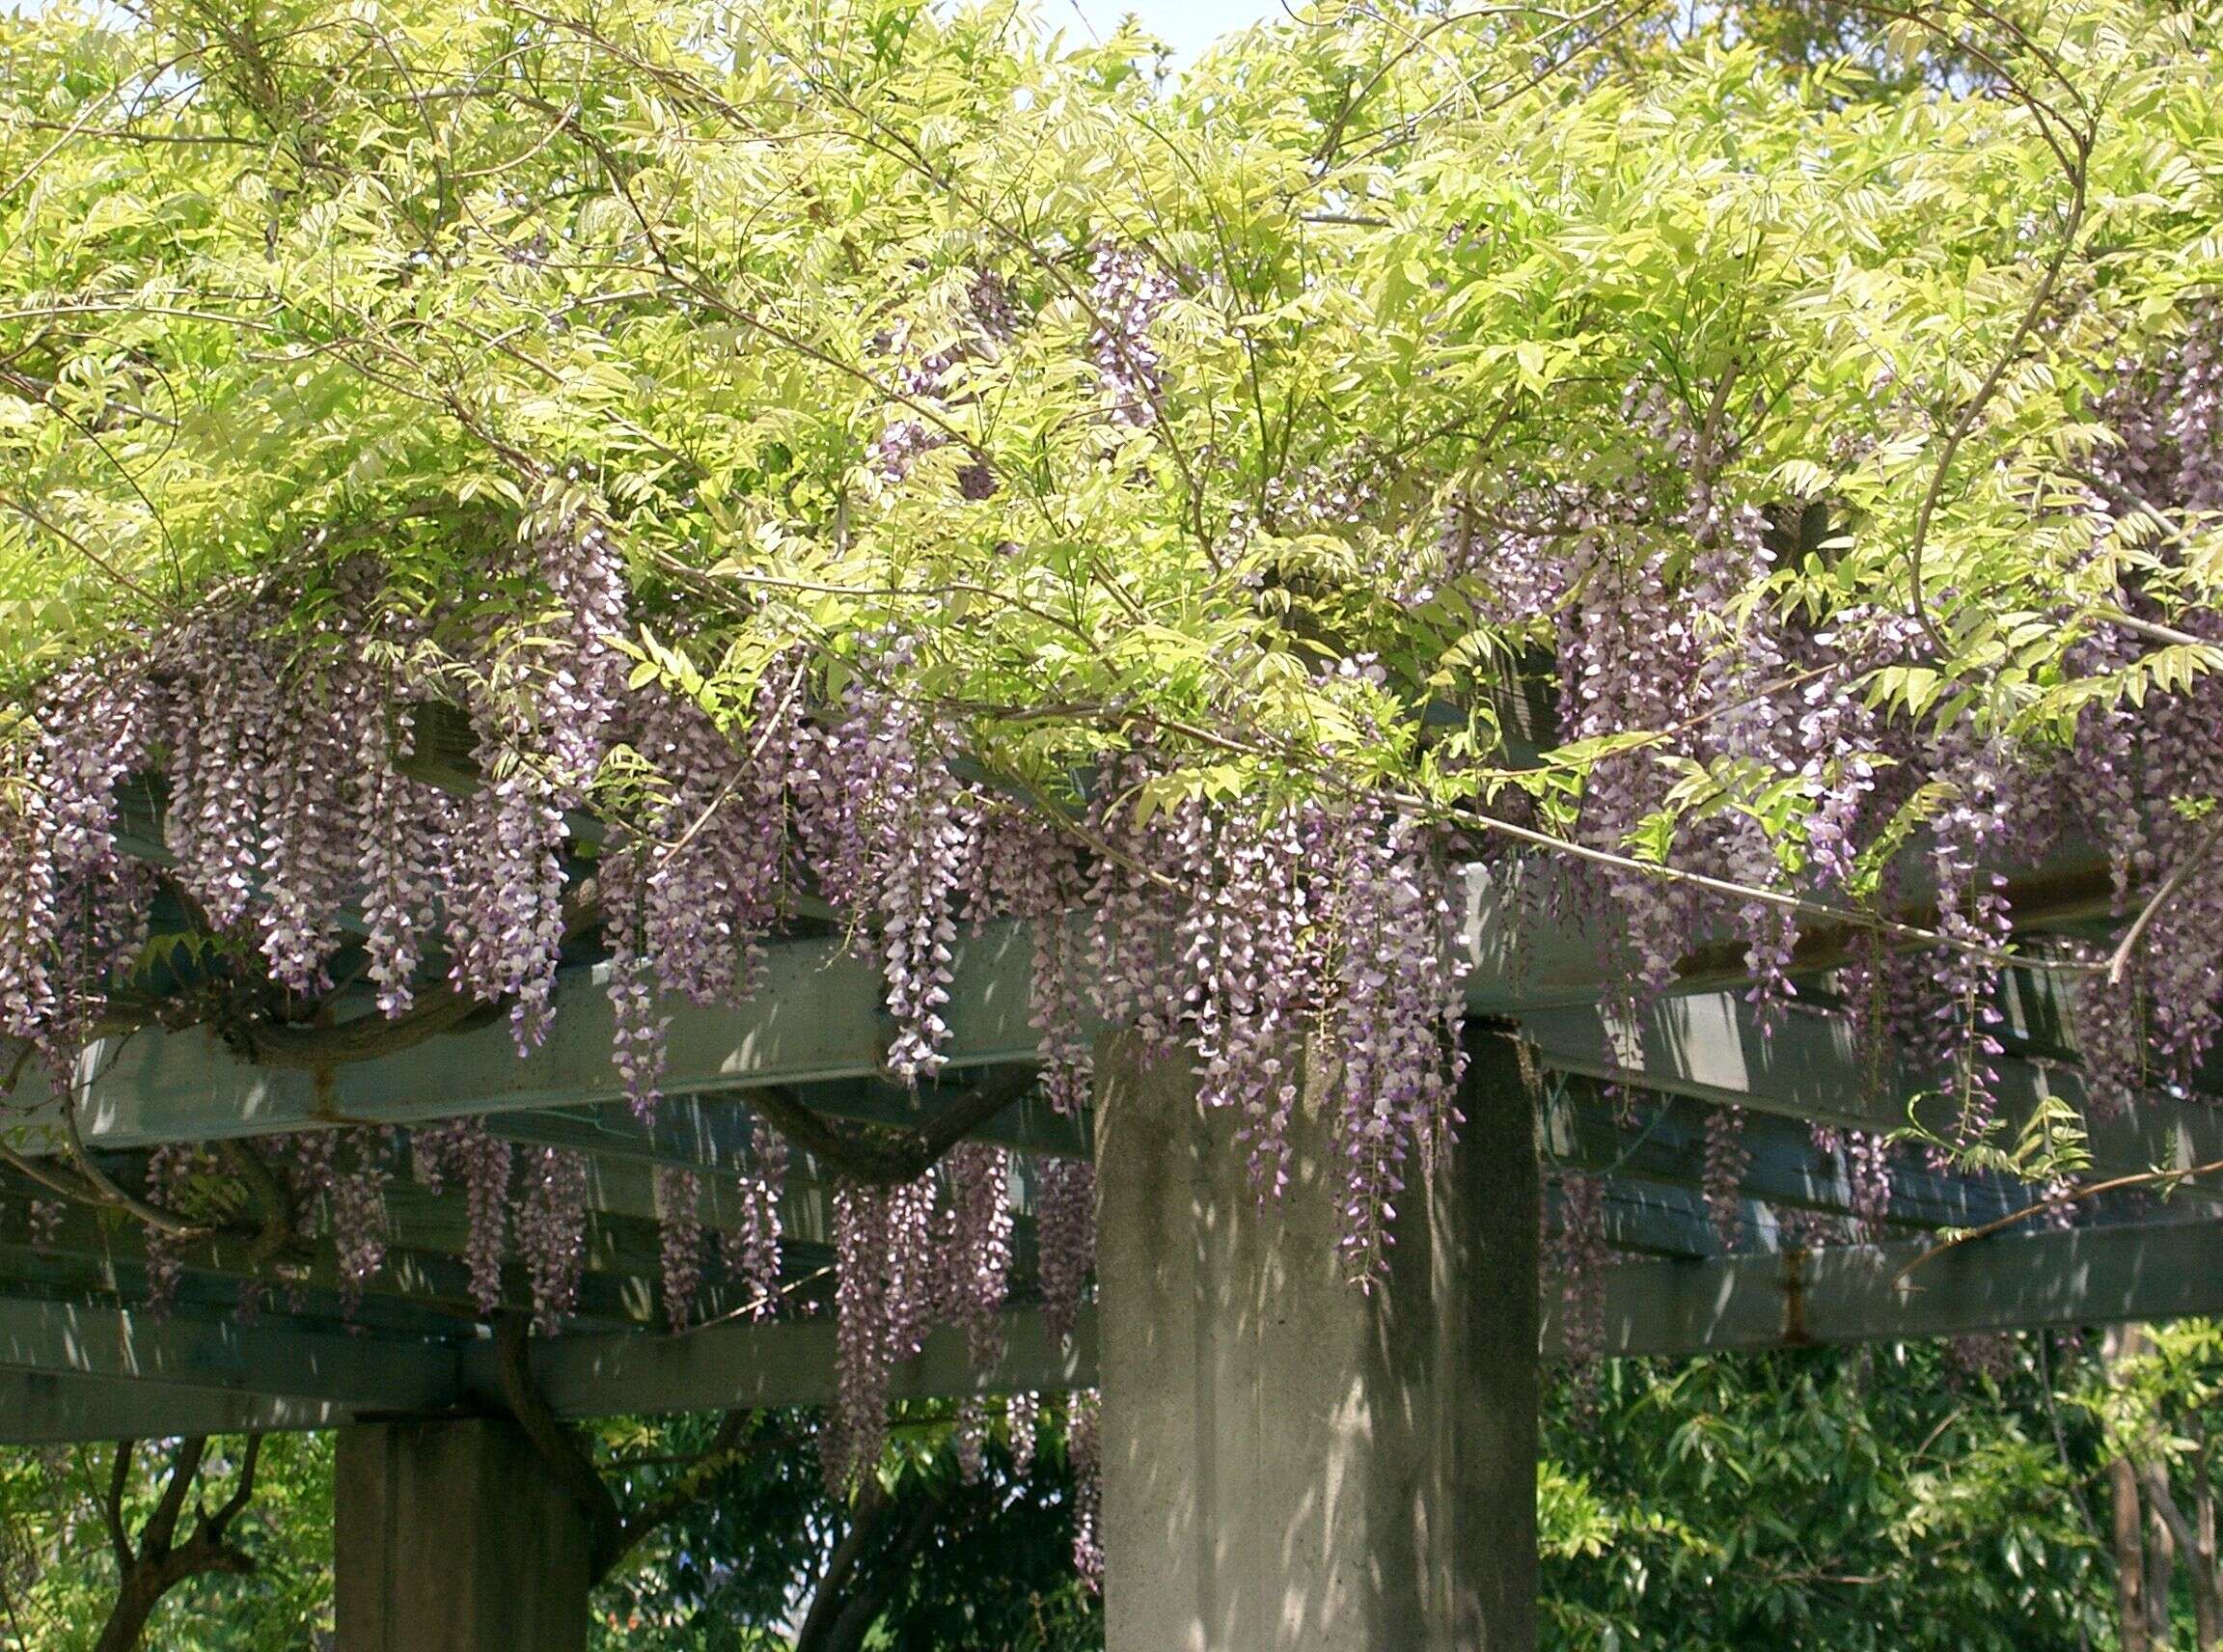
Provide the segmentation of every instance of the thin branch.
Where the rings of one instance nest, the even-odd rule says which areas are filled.
[[[2197,1565],[2198,1547],[2191,1527],[2175,1500],[2167,1478],[2159,1464],[2149,1460],[2133,1459],[2133,1468],[2150,1502],[2169,1530],[2181,1555]]]
[[[2219,812],[2205,833],[2145,904],[2107,960],[2106,977],[2109,985],[2120,984],[2136,946],[2163,909],[2194,876],[2223,836],[2223,812]]]
[[[2096,615],[2106,621],[2163,646],[2191,647],[2223,652],[2223,644],[2212,639],[2203,638],[2177,628],[2140,619],[2111,605],[2101,605],[2094,610]]]
[[[248,1434],[238,1477],[233,1492],[214,1513],[204,1515],[201,1521],[201,1531],[208,1534],[212,1540],[221,1541],[230,1524],[244,1510],[252,1496],[263,1435]]]
[[[0,494],[0,502],[29,521],[64,541],[100,572],[126,590],[164,612],[174,612],[174,605],[143,585],[79,537],[31,504],[12,494]]]
[[[179,1443],[170,1474],[154,1511],[141,1528],[140,1559],[158,1561],[170,1553],[178,1520],[207,1447],[206,1436],[190,1436]]]
[[[639,1510],[623,1518],[601,1568],[605,1576],[637,1545],[662,1526],[687,1509],[701,1494],[707,1482],[742,1454],[742,1438],[754,1414],[743,1407],[727,1411],[706,1448],[687,1463],[677,1477]]]
[[[136,1440],[124,1439],[116,1444],[107,1492],[101,1505],[104,1521],[121,1574],[128,1574],[137,1557],[123,1517],[123,1501],[128,1481],[130,1463],[137,1446]]]
[[[1972,432],[2049,305],[2077,240],[2086,211],[2091,133],[2088,129],[2075,135],[2073,162],[2053,145],[2069,173],[2072,186],[2071,200],[2058,242],[2005,345],[1948,433],[1912,525],[1907,552],[1911,613],[1940,655],[1951,655],[1950,647],[1928,610],[1924,587],[1924,557],[1934,515],[1941,500],[1960,449]]]
[[[101,1170],[85,1145],[78,1121],[74,1085],[65,1085],[61,1110],[66,1129],[66,1142],[73,1165],[102,1201],[123,1208],[148,1225],[181,1241],[194,1241],[209,1236],[212,1229],[130,1193],[121,1187]]]
[[[2158,1183],[2174,1184],[2223,1170],[2223,1158],[2182,1170],[2160,1170],[2122,1175],[2050,1197],[1947,1238],[1917,1255],[1894,1276],[1893,1286],[1907,1289],[1907,1280],[1917,1269],[1958,1248],[1992,1235],[2033,1218],[2111,1192]]]
[[[2100,1546],[2101,1538],[2069,1448],[2055,1392],[2049,1346],[2052,1332],[2042,1329],[2038,1334],[2037,1346],[2042,1390],[2058,1459],[2065,1475],[2072,1503],[2095,1549]]]

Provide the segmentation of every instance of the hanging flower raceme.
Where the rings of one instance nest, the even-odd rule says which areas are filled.
[[[1013,1224],[1010,1203],[1010,1154],[1005,1148],[985,1143],[965,1142],[952,1149],[942,1165],[947,1199],[938,1244],[943,1270],[942,1313],[965,1332],[970,1362],[976,1375],[992,1371],[1002,1359],[1004,1341],[1002,1316],[1008,1286]]]
[[[829,1483],[841,1486],[878,1463],[885,1442],[889,1378],[894,1364],[915,1355],[930,1321],[934,1285],[932,1253],[933,1177],[891,1187],[843,1182],[833,1195],[837,1282],[837,1400],[824,1436],[823,1458]]]
[[[461,1181],[466,1202],[466,1233],[464,1254],[473,1303],[482,1316],[491,1318],[502,1305],[501,1270],[508,1243],[512,1150],[509,1143],[489,1133],[481,1119],[462,1117],[414,1131],[411,1142],[411,1163],[415,1178],[436,1195],[454,1177]]]
[[[1028,922],[1032,942],[1029,981],[1030,1022],[1041,1037],[1042,1092],[1056,1114],[1078,1117],[1087,1099],[1093,1059],[1086,1034],[1085,940],[1077,916],[1086,891],[1086,875],[1076,846],[1055,826],[1002,801],[974,811],[971,829],[978,846],[971,861],[974,886],[968,900],[977,927],[993,914]]]
[[[159,1319],[171,1312],[182,1273],[182,1260],[177,1239],[162,1228],[149,1224],[144,1229],[147,1288],[146,1307],[151,1316]],[[173,1209],[178,1198],[199,1167],[201,1150],[192,1144],[179,1143],[158,1146],[150,1156],[146,1180],[151,1199]]]
[[[953,1446],[962,1483],[972,1485],[978,1483],[982,1475],[987,1437],[987,1421],[984,1402],[975,1396],[958,1401],[953,1419]]]
[[[739,1227],[726,1233],[727,1268],[749,1289],[751,1317],[767,1318],[777,1312],[781,1284],[782,1200],[784,1195],[789,1156],[787,1144],[778,1133],[759,1119],[753,1126],[750,1166],[740,1173],[741,1220]]]
[[[538,1044],[547,1032],[564,928],[563,812],[546,777],[512,764],[501,740],[488,739],[478,748],[481,769],[497,777],[463,801],[446,871],[443,903],[449,918],[450,980],[456,988],[485,1001],[512,1000],[510,1022],[521,1053]]]
[[[913,1085],[939,1072],[949,1030],[940,1014],[948,998],[957,931],[956,902],[967,882],[971,848],[942,733],[911,702],[890,687],[912,663],[916,645],[898,635],[868,648],[861,675],[843,691],[841,718],[821,734],[805,730],[798,739],[796,825],[825,896],[859,919],[876,951],[896,1031],[885,1060],[890,1073]]]
[[[355,762],[362,777],[355,872],[366,936],[366,975],[374,985],[377,1009],[389,1016],[400,1015],[415,1003],[416,979],[437,923],[443,873],[454,857],[455,800],[435,788],[401,775],[398,764],[413,754],[416,720],[414,708],[405,703],[390,707],[384,719],[366,718],[360,726]]]
[[[1095,1184],[1092,1165],[1084,1159],[1047,1155],[1037,1164],[1036,1221],[1039,1280],[1044,1315],[1052,1330],[1061,1338],[1072,1337],[1086,1280],[1094,1265],[1095,1234]]]
[[[1102,1528],[1102,1454],[1100,1433],[1101,1396],[1093,1390],[1076,1391],[1070,1398],[1068,1428],[1068,1455],[1074,1480],[1074,1564],[1085,1587],[1092,1593],[1102,1593],[1105,1567]]]
[[[372,1128],[345,1131],[343,1142],[334,1143],[326,1162],[329,1169],[327,1198],[339,1270],[343,1310],[350,1316],[360,1308],[363,1295],[384,1267],[389,1240],[389,1219],[385,1194],[387,1160],[391,1145],[387,1133]],[[338,1152],[343,1145],[347,1163],[337,1163]]]
[[[1338,1163],[1339,1249],[1348,1278],[1364,1287],[1380,1277],[1408,1157],[1414,1146],[1442,1140],[1460,1123],[1455,1098],[1467,1065],[1459,1032],[1464,1006],[1459,964],[1452,942],[1453,908],[1440,853],[1421,825],[1405,814],[1384,811],[1352,817],[1342,834],[1331,922],[1338,941],[1336,991],[1331,1006],[1329,1047],[1341,1055],[1333,1125]]]
[[[804,667],[784,658],[763,674],[747,723],[726,733],[694,702],[661,691],[645,697],[639,752],[654,770],[656,785],[640,833],[641,944],[665,988],[702,1005],[736,1002],[754,989],[765,937],[781,918],[788,840],[787,796],[790,758],[801,735]]]
[[[1548,1251],[1560,1262],[1559,1302],[1564,1355],[1578,1379],[1580,1399],[1586,1408],[1595,1404],[1596,1366],[1605,1352],[1606,1270],[1609,1264],[1604,1203],[1605,1177],[1571,1172],[1560,1177],[1554,1241]]]
[[[328,964],[340,939],[340,915],[357,891],[365,819],[358,761],[385,724],[373,678],[360,674],[336,673],[316,677],[303,673],[286,687],[279,723],[271,732],[271,757],[263,769],[262,836],[257,850],[261,881],[255,903],[261,945],[274,980],[303,997],[319,993],[331,985]]]
[[[701,1189],[698,1173],[689,1170],[658,1164],[653,1176],[653,1195],[659,1220],[661,1271],[667,1319],[673,1332],[684,1331],[693,1320],[695,1301],[701,1285],[703,1226],[700,1208]]]
[[[284,724],[285,701],[275,650],[252,609],[235,615],[213,616],[186,627],[175,647],[200,663],[168,700],[159,737],[168,750],[168,806],[164,817],[166,845],[175,860],[179,883],[217,930],[234,929],[249,916],[261,868],[263,811],[273,790],[271,737]]]
[[[631,1113],[641,1122],[652,1124],[660,1095],[668,1023],[656,1000],[656,968],[644,949],[645,906],[641,846],[627,835],[618,834],[608,842],[599,863],[599,887],[604,918],[603,934],[609,950],[608,993],[613,1006],[614,1035],[612,1054]]]
[[[621,701],[628,665],[617,643],[630,637],[629,605],[620,551],[611,532],[599,521],[573,519],[552,525],[541,536],[537,549],[540,573],[559,615],[559,653],[539,675],[538,715],[552,789],[566,804],[583,796],[598,772]]]
[[[1008,1395],[1005,1402],[1005,1418],[1013,1473],[1024,1478],[1030,1471],[1035,1459],[1041,1413],[1041,1395],[1033,1390],[1020,1390]]]
[[[1723,1106],[1709,1110],[1705,1123],[1702,1185],[1709,1225],[1724,1251],[1735,1251],[1743,1235],[1742,1185],[1751,1157],[1743,1138],[1744,1120],[1743,1107]]]
[[[1193,895],[1194,909],[1184,964],[1196,988],[1194,1025],[1198,1098],[1205,1107],[1231,1107],[1238,1113],[1254,1180],[1263,1191],[1277,1195],[1286,1187],[1292,1152],[1289,1130],[1303,1083],[1303,1016],[1314,1003],[1323,967],[1306,873],[1320,845],[1299,817],[1286,814],[1262,821],[1237,816],[1219,830],[1209,874]]]
[[[528,1148],[520,1166],[524,1187],[516,1217],[517,1241],[529,1278],[535,1329],[543,1335],[555,1335],[574,1308],[585,1264],[588,1178],[588,1163],[584,1155],[558,1147]]]

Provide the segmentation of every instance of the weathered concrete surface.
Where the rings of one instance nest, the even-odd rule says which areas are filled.
[[[504,1419],[355,1425],[340,1433],[335,1488],[336,1618],[339,1652],[583,1652],[588,1629],[589,1548],[587,1522],[519,1428]]]
[[[1336,1264],[1326,1121],[1308,1099],[1288,1194],[1263,1207],[1251,1191],[1230,1117],[1200,1115],[1183,1063],[1143,1065],[1127,1039],[1107,1040],[1098,1064],[1099,1305],[1109,1652],[1534,1652],[1538,1195],[1533,1094],[1506,1039],[1476,1034],[1462,1142],[1426,1174],[1412,1166],[1387,1285],[1368,1296],[1346,1284]]]

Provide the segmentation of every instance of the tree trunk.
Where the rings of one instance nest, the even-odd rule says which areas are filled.
[[[214,1510],[199,1507],[191,1533],[183,1543],[175,1542],[178,1523],[206,1457],[206,1437],[191,1437],[178,1442],[162,1493],[134,1541],[124,1523],[124,1501],[137,1442],[118,1442],[102,1509],[118,1568],[116,1602],[96,1644],[96,1652],[137,1652],[151,1615],[164,1594],[185,1579],[206,1573],[246,1573],[253,1569],[253,1559],[229,1540],[229,1528],[252,1498],[261,1437],[249,1435],[233,1494]]]
[[[2146,1557],[2143,1532],[2144,1517],[2136,1468],[2127,1454],[2115,1457],[2106,1468],[2111,1496],[2110,1540],[2115,1563],[2120,1652],[2153,1652],[2146,1603]],[[2124,1326],[2108,1330],[2102,1347],[2102,1364],[2112,1381],[2119,1365],[2137,1352],[2140,1339],[2137,1326]]]
[[[2204,1434],[2195,1434],[2200,1446],[2192,1457],[2193,1480],[2193,1554],[2189,1558],[2193,1584],[2197,1652],[2216,1652],[2223,1639],[2223,1573],[2218,1572],[2215,1499],[2207,1460]]]
[[[797,1652],[860,1652],[906,1571],[934,1529],[940,1511],[940,1498],[925,1492],[903,1518],[903,1528],[880,1556],[869,1578],[851,1587],[823,1638],[808,1648],[798,1639]]]
[[[2127,1458],[2119,1457],[2109,1464],[2107,1472],[2112,1497],[2111,1537],[2115,1564],[2120,1652],[2151,1652],[2144,1598],[2145,1567],[2141,1508],[2135,1472]]]
[[[795,1644],[797,1652],[825,1652],[845,1601],[851,1596],[856,1576],[867,1554],[882,1543],[882,1529],[894,1504],[874,1475],[868,1473],[851,1505],[848,1530],[831,1553],[812,1592],[810,1609],[798,1630]]]
[[[122,1581],[110,1614],[96,1644],[96,1652],[138,1652],[148,1623],[161,1596],[161,1589],[150,1589],[137,1576]]]
[[[2167,1647],[2171,1634],[2171,1608],[2177,1546],[2157,1501],[2151,1501],[2148,1510],[2146,1609],[2150,1636],[2154,1647]]]

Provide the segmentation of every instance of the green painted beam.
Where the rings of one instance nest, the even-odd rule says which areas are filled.
[[[534,1342],[530,1351],[534,1380],[557,1412],[568,1416],[825,1404],[834,1393],[836,1327],[829,1317],[762,1324],[736,1322],[702,1327],[681,1335],[569,1336]],[[1093,1317],[1086,1317],[1071,1346],[1060,1345],[1037,1310],[1015,1309],[1005,1312],[1005,1356],[991,1371],[976,1375],[970,1367],[963,1333],[947,1326],[930,1333],[922,1355],[894,1371],[890,1393],[896,1400],[1028,1390],[1060,1390],[1093,1383],[1095,1364]],[[491,1344],[479,1344],[464,1350],[463,1386],[477,1397],[498,1396],[497,1354]]]
[[[315,1073],[250,1064],[202,1029],[96,1040],[78,1060],[75,1078],[82,1130],[95,1146],[125,1147],[352,1123],[400,1124],[515,1110],[557,1108],[618,1099],[622,1090],[611,1062],[615,1020],[599,969],[567,972],[560,985],[554,1026],[542,1045],[520,1057],[506,1023],[440,1036],[397,1054]],[[737,1008],[671,1004],[666,1088],[672,1094],[879,1077],[892,1027],[877,971],[833,940],[774,945],[757,994]],[[1020,926],[1001,922],[959,944],[956,982],[943,1015],[952,1030],[948,1057],[953,1068],[1032,1061],[1038,1049],[1028,1002],[1030,942]],[[25,1073],[15,1103],[25,1110],[13,1140],[34,1150],[54,1145],[54,1102],[42,1073]]]
[[[1924,1241],[1717,1258],[1626,1261],[1606,1276],[1606,1348],[1615,1355],[1716,1352],[2171,1318],[2223,1312],[2223,1225],[2183,1222],[1996,1237],[1955,1249],[1920,1269],[1907,1291],[1894,1283],[1899,1271],[1928,1249]],[[808,1322],[711,1327],[677,1337],[571,1337],[535,1345],[533,1369],[558,1410],[569,1415],[823,1403],[831,1392],[834,1327]],[[924,1358],[897,1374],[897,1398],[1092,1384],[1095,1378],[1093,1317],[1084,1313],[1072,1348],[1056,1345],[1034,1313],[1010,1315],[1010,1351],[998,1370],[975,1379],[955,1334],[937,1332]],[[476,1345],[465,1352],[465,1382],[476,1392],[492,1391],[492,1350]],[[1543,1354],[1562,1358],[1564,1331],[1549,1290]]]
[[[620,1088],[610,1060],[615,1020],[597,969],[564,973],[553,1030],[541,1047],[519,1057],[505,1024],[451,1033],[390,1056],[313,1073],[244,1063],[206,1031],[145,1032],[94,1043],[76,1068],[82,1128],[95,1145],[119,1147],[355,1122],[408,1123],[457,1115],[564,1109],[618,1100]],[[757,994],[737,1008],[671,1004],[665,1089],[672,1096],[714,1095],[765,1085],[826,1086],[813,1099],[835,1116],[901,1121],[909,1099],[882,1082],[882,1056],[892,1032],[877,969],[831,938],[774,943]],[[1539,888],[1550,867],[1469,867],[1464,883],[1467,941],[1477,963],[1466,990],[1476,1013],[1517,1013],[1538,1030],[1567,1031],[1578,1045],[1599,1043],[1597,1001],[1606,974],[1597,945],[1569,920],[1548,920]],[[947,1020],[951,1072],[1034,1060],[1039,1039],[1029,1021],[1030,939],[1022,925],[1002,922],[958,943]],[[1717,989],[1723,972],[1694,966],[1654,1014],[1702,1019],[1737,995]],[[1876,1125],[1886,1098],[1855,1107],[1815,1095],[1812,1082],[1772,1090],[1779,1112]],[[23,1074],[14,1141],[31,1148],[52,1145],[53,1103],[38,1071]],[[1037,1146],[1079,1144],[1070,1122],[1020,1112],[984,1131]],[[1746,1052],[1738,1068],[1749,1093],[1784,1073],[1782,1060],[1760,1071]]]
[[[126,1380],[42,1371],[0,1370],[0,1444],[28,1445],[261,1432],[316,1430],[340,1426],[355,1419],[357,1408],[327,1400],[217,1390],[196,1390]]]
[[[1746,1351],[1785,1346],[1925,1337],[2134,1321],[2149,1322],[2223,1312],[2223,1224],[2182,1222],[1996,1236],[1954,1248],[1917,1269],[1902,1287],[1900,1273],[1929,1249],[1921,1242],[1742,1256],[1706,1262],[1648,1261],[1614,1266],[1607,1275],[1605,1346],[1613,1355]],[[1562,1334],[1555,1305],[1547,1302],[1546,1349],[1556,1354]]]
[[[1548,1163],[1558,1168],[1684,1187],[1703,1186],[1706,1127],[1715,1108],[1686,1096],[1641,1090],[1631,1095],[1627,1122],[1591,1081],[1577,1076],[1547,1097],[1540,1133]],[[1842,1150],[1827,1153],[1814,1143],[1812,1128],[1799,1118],[1748,1109],[1739,1136],[1749,1160],[1739,1187],[1747,1197],[1776,1205],[1829,1214],[1849,1214],[1853,1198]],[[2020,1185],[1995,1175],[1949,1174],[1896,1163],[1893,1170],[1889,1222],[1907,1227],[1975,1226],[2031,1201]]]
[[[1805,1007],[1788,1007],[1770,1033],[1740,992],[1724,991],[1658,1001],[1630,1024],[1593,1005],[1523,1013],[1522,1029],[1547,1065],[1563,1071],[1825,1124],[1875,1131],[1904,1128],[1923,1082],[1893,1055],[1879,1063],[1860,1046],[1849,1022]],[[2120,1117],[2089,1121],[2088,1143],[2094,1169],[2102,1173],[2130,1173],[2157,1167],[2183,1168],[2223,1159],[2223,1109],[2150,1090]],[[2084,1112],[2082,1074],[2070,1062],[2008,1055],[1993,1062],[2000,1075],[2000,1114],[2011,1132],[2048,1100]],[[1949,1101],[1933,1097],[1918,1115],[1937,1127],[1950,1123]]]
[[[1925,1249],[1919,1242],[1710,1259],[1624,1261],[1606,1273],[1606,1346],[1612,1354],[1683,1354],[2161,1319],[2223,1312],[2223,1226],[2204,1221],[2000,1236],[1960,1247],[1920,1267],[1907,1289],[1897,1278]],[[139,1433],[175,1433],[213,1427],[210,1395],[242,1403],[301,1389],[329,1409],[267,1412],[267,1427],[327,1426],[335,1410],[436,1411],[491,1403],[498,1391],[492,1344],[406,1344],[176,1317],[162,1325],[50,1305],[0,1301],[0,1386],[14,1373],[88,1379],[147,1396],[126,1414]],[[570,1417],[825,1403],[834,1379],[834,1325],[810,1319],[763,1325],[728,1321],[675,1336],[638,1334],[571,1335],[532,1344],[534,1377],[558,1411]],[[1059,1345],[1030,1309],[1007,1314],[1008,1351],[999,1367],[975,1376],[957,1332],[936,1331],[924,1355],[895,1373],[897,1399],[1088,1385],[1095,1380],[1093,1314],[1084,1313],[1072,1346]],[[83,1434],[68,1434],[69,1413],[58,1398],[14,1433],[0,1413],[0,1438],[110,1438],[116,1411],[87,1404]],[[1565,1333],[1549,1299],[1542,1352],[1559,1358]]]
[[[80,1057],[75,1079],[83,1134],[96,1146],[125,1147],[350,1123],[413,1123],[458,1115],[568,1108],[618,1099],[621,1090],[610,1060],[615,1022],[599,968],[565,971],[559,987],[554,1028],[539,1048],[520,1057],[505,1024],[450,1033],[390,1056],[314,1073],[246,1063],[205,1030],[154,1031],[96,1041]],[[828,1086],[814,1100],[836,1116],[899,1121],[903,1099],[883,1083],[882,1058],[892,1032],[878,970],[832,938],[773,943],[756,995],[737,1008],[669,1004],[666,1093],[710,1095],[763,1085]],[[1526,887],[1476,867],[1466,881],[1470,941],[1484,958],[1468,991],[1477,1010],[1596,992],[1601,970],[1594,947],[1568,924],[1539,926],[1517,916]],[[958,942],[950,1002],[944,1007],[951,1072],[1035,1060],[1039,1037],[1029,1022],[1030,939],[1022,925],[1001,922]],[[34,1151],[54,1146],[54,1102],[41,1070],[22,1075],[14,1142]],[[1080,1142],[1071,1122],[1021,1112],[1014,1141],[1067,1151]],[[1007,1127],[1002,1119],[983,1134],[994,1140]]]
[[[126,1308],[0,1296],[0,1369],[66,1373],[131,1380],[150,1385],[314,1398],[398,1411],[435,1409],[453,1403],[457,1378],[456,1350],[449,1343],[296,1329],[276,1318],[256,1321],[190,1319],[179,1313],[162,1319]]]

